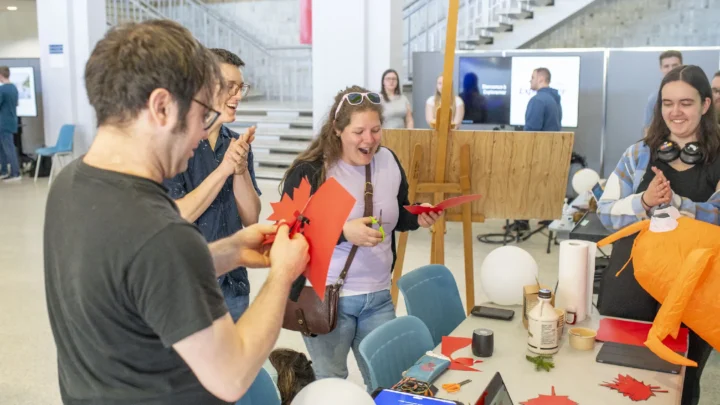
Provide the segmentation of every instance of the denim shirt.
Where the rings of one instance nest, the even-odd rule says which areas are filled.
[[[222,125],[214,150],[212,149],[208,140],[202,140],[196,150],[194,156],[189,160],[187,170],[171,179],[164,182],[169,191],[170,196],[175,200],[180,199],[198,187],[221,163],[230,144],[231,138],[239,139],[239,134]],[[194,222],[209,243],[229,236],[242,229],[242,223],[238,210],[233,191],[233,176],[229,176],[215,199],[204,213]],[[236,295],[249,295],[250,290],[247,271],[244,267],[240,267],[220,277],[218,281],[221,286],[227,284]],[[253,154],[251,149],[247,158],[248,170],[257,194],[261,194],[256,182],[253,164]]]

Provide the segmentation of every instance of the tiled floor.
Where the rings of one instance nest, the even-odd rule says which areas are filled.
[[[55,349],[45,308],[42,260],[42,228],[48,179],[40,179],[36,186],[27,178],[20,184],[0,186],[0,228],[2,232],[0,243],[0,405],[60,405],[57,384]],[[519,245],[533,255],[539,266],[541,281],[552,285],[556,282],[558,265],[557,246],[550,255],[545,253],[546,237],[539,234]],[[456,276],[461,293],[464,298],[462,234],[459,224],[451,223],[446,236],[446,264]],[[406,269],[412,269],[428,263],[430,240],[428,231],[420,230],[411,234],[406,257]],[[720,405],[720,360],[715,352],[704,374],[702,405]],[[270,214],[270,203],[278,199],[276,181],[261,181],[263,208],[262,218]],[[300,334],[282,331],[277,346],[305,350]],[[473,242],[475,267],[479,268],[482,260],[495,246]],[[473,224],[473,233],[497,232],[502,224],[497,220],[482,224]],[[255,294],[268,273],[264,270],[251,270],[250,279]],[[353,357],[349,361],[351,380],[361,385],[362,380]],[[485,298],[476,276],[476,302],[483,302]],[[397,309],[399,316],[407,313],[401,299]]]

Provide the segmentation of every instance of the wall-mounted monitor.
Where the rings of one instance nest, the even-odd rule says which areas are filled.
[[[505,57],[496,57],[471,56],[467,57],[460,57],[458,63],[458,78],[456,84],[458,96],[464,101],[465,109],[463,123],[470,124],[508,124],[510,119],[512,64],[511,58]]]
[[[20,117],[34,117],[38,116],[35,84],[34,77],[34,69],[31,67],[10,67],[10,80],[17,88],[19,95],[18,100],[17,115]]]
[[[561,98],[562,116],[562,127],[574,128],[578,126],[578,112],[580,69],[580,56],[513,56],[512,64],[510,124],[520,126],[525,125],[525,113],[529,100],[537,93],[530,88],[531,73],[537,68],[543,67],[548,69],[551,74],[550,87],[558,90]]]

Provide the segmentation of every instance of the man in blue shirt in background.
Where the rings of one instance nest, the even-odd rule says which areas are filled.
[[[236,55],[224,49],[211,49],[219,59],[226,87],[222,89],[214,108],[222,113],[208,132],[208,138],[201,141],[188,163],[188,170],[165,182],[171,197],[176,201],[182,217],[196,224],[208,242],[230,236],[244,227],[257,223],[261,206],[253,165],[253,157],[250,145],[254,137],[255,128],[251,127],[241,136],[222,125],[234,121],[238,104],[249,88],[240,69],[245,63]],[[248,307],[250,287],[246,268],[240,267],[219,278],[219,283],[232,318],[236,322]]]
[[[557,90],[549,87],[551,79],[551,74],[549,70],[541,67],[534,70],[531,79],[531,89],[537,92],[530,100],[526,110],[524,131],[561,131],[562,109],[560,102],[560,96]]]
[[[660,72],[661,72],[663,78],[672,70],[676,67],[683,65],[683,57],[681,52],[672,50],[669,50],[662,53],[659,57]],[[658,94],[658,89],[656,88],[650,94],[645,108],[644,119],[644,128],[648,128],[653,118],[655,106],[657,102]]]
[[[10,69],[6,66],[0,66],[0,173],[0,178],[5,182],[16,182],[21,180],[17,152],[14,143],[14,135],[18,129],[17,107],[18,105],[18,91],[14,84],[10,83]],[[8,173],[8,165],[11,167]]]

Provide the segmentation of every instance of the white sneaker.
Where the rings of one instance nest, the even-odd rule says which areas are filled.
[[[17,176],[15,177],[9,177],[2,180],[4,184],[5,183],[16,183],[21,181],[22,180],[22,176]]]
[[[0,180],[2,180],[6,179],[10,177],[10,174],[3,174],[5,175],[0,175]]]

